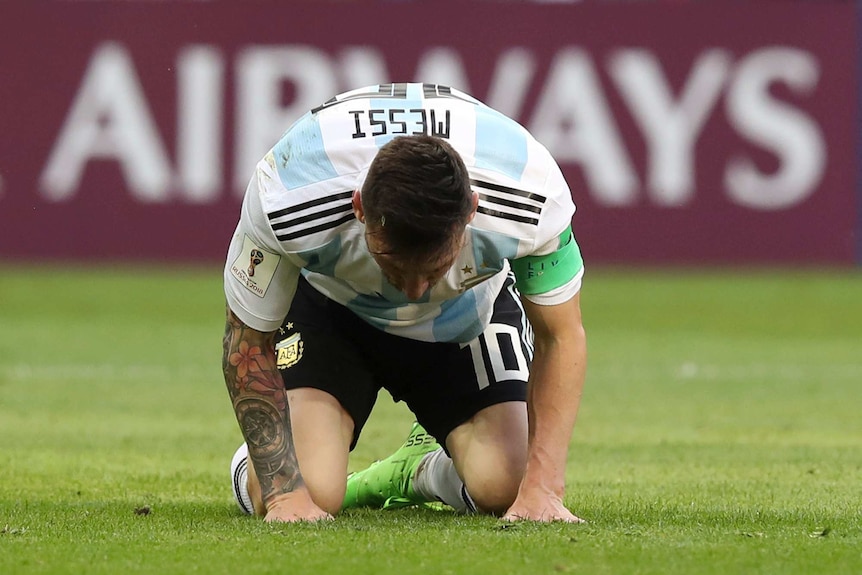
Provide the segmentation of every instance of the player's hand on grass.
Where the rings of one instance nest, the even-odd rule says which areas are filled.
[[[331,515],[316,505],[311,498],[307,489],[298,489],[293,492],[282,494],[267,501],[267,512],[264,519],[267,522],[292,522],[328,520],[333,519]]]
[[[524,520],[545,522],[558,521],[573,523],[584,523],[585,521],[571,513],[564,505],[560,497],[553,493],[535,491],[527,494],[519,493],[515,501],[502,518],[507,521],[520,521]]]

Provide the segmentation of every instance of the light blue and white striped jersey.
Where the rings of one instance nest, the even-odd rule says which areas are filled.
[[[241,217],[230,246],[224,276],[227,301],[234,313],[250,327],[262,331],[277,330],[289,309],[301,273],[312,286],[378,328],[405,337],[426,341],[468,342],[479,335],[490,320],[494,301],[512,264],[517,276],[541,275],[544,260],[529,257],[558,253],[562,245],[573,241],[569,228],[575,209],[567,183],[550,153],[516,122],[460,91],[435,84],[401,83],[366,87],[339,95],[298,119],[259,163],[246,192]],[[421,133],[446,139],[461,156],[469,172],[472,187],[479,195],[479,210],[467,229],[466,241],[455,264],[440,281],[415,302],[390,285],[368,251],[364,238],[364,225],[354,216],[351,200],[354,191],[360,189],[378,149],[394,137]],[[549,306],[570,299],[580,288],[583,267],[578,251],[576,263],[548,289],[530,290],[526,298]]]

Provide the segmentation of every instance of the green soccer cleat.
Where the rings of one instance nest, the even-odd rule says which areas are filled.
[[[372,463],[367,469],[348,475],[346,493],[342,508],[361,507],[371,507],[389,509],[426,504],[427,500],[412,489],[412,484],[415,472],[425,455],[441,447],[436,441],[418,422],[414,422],[409,435],[404,444],[389,457]]]

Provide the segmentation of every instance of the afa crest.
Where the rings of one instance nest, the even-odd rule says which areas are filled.
[[[289,368],[299,362],[302,357],[303,353],[304,344],[301,338],[301,333],[297,332],[287,338],[276,344],[277,366],[278,369],[284,369]]]

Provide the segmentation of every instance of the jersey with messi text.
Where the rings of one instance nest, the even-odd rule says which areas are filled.
[[[494,301],[511,271],[523,296],[539,304],[551,305],[569,300],[579,290],[584,267],[570,227],[575,208],[568,185],[550,153],[519,124],[461,91],[436,84],[394,83],[361,88],[338,95],[299,118],[256,166],[244,199],[241,216],[229,248],[224,275],[226,297],[231,310],[250,327],[264,332],[278,329],[290,307],[300,273],[317,291],[345,306],[372,325],[387,332],[421,341],[466,343],[478,336],[490,322]],[[393,138],[420,133],[444,139],[459,153],[469,172],[472,189],[479,194],[478,212],[467,228],[466,240],[453,267],[418,300],[410,300],[387,281],[364,244],[364,225],[354,215],[351,197],[360,189],[378,149]]]

